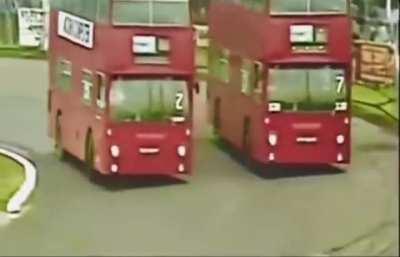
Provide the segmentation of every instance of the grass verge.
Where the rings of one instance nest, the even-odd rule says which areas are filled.
[[[24,171],[23,167],[14,161],[0,154],[0,211],[5,211],[8,201],[13,195],[17,191],[24,181]]]
[[[397,93],[393,87],[383,88],[377,88],[377,89],[365,87],[361,85],[355,85],[353,88],[353,111],[354,115],[376,125],[389,129],[398,130],[399,115],[398,102],[395,95]]]
[[[47,56],[46,52],[36,48],[16,47],[1,47],[0,45],[0,57],[14,58],[33,59],[45,59],[48,57]]]

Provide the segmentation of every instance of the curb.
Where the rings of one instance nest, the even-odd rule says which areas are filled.
[[[37,169],[31,161],[24,157],[14,152],[4,149],[0,148],[0,155],[3,155],[14,160],[23,166],[25,171],[25,180],[19,189],[11,198],[7,204],[7,208],[6,209],[8,213],[18,213],[22,211],[22,208],[32,193],[36,186],[37,176]]]

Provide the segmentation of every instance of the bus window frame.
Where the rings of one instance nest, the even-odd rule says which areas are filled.
[[[240,70],[241,74],[241,93],[246,96],[252,96],[254,92],[256,79],[255,81],[255,71],[254,62],[248,59],[243,58]]]
[[[263,97],[265,86],[265,80],[266,82],[265,75],[266,77],[265,70],[266,70],[265,66],[262,62],[258,61],[254,61],[256,62],[253,62],[254,68],[254,85],[253,92],[252,96],[256,103],[260,105],[263,104]]]
[[[307,72],[311,70],[317,70],[321,68],[321,64],[309,65],[302,66],[298,64],[296,65],[285,64],[283,65],[270,65],[265,69],[266,73],[265,94],[264,99],[267,99],[267,103],[280,102],[278,101],[271,101],[270,96],[268,92],[268,87],[270,87],[271,70],[294,70],[301,69]],[[345,96],[344,101],[351,105],[351,83],[349,83],[348,77],[350,77],[348,67],[342,65],[337,63],[333,64],[334,63],[326,65],[332,70],[342,70],[344,75],[344,80],[345,86],[344,84]],[[280,113],[289,113],[287,114],[294,113],[335,113],[334,109],[330,110],[289,110],[283,111]],[[307,85],[307,90],[309,90],[309,85]],[[339,101],[337,98],[335,102]]]
[[[140,2],[149,2],[150,7],[149,12],[150,23],[143,23],[133,22],[127,23],[115,22],[114,19],[114,6],[115,2],[134,2],[131,0],[111,0],[110,10],[109,17],[110,24],[113,26],[120,27],[132,26],[153,27],[172,27],[181,28],[192,27],[192,16],[190,8],[190,1],[188,0],[166,0],[162,1],[158,0],[135,0],[133,1]],[[163,24],[153,23],[154,19],[153,6],[154,2],[158,2],[181,2],[185,3],[188,2],[188,23],[187,25],[177,24]]]
[[[310,0],[308,0],[308,6],[307,8],[311,11],[303,12],[272,12],[271,9],[272,0],[269,0],[266,6],[266,11],[268,15],[273,17],[288,16],[338,16],[346,16],[351,15],[351,8],[350,1],[346,0],[346,11],[344,12],[312,12],[310,6]]]
[[[258,61],[253,61],[249,59],[242,59],[242,63],[240,71],[242,76],[241,87],[241,93],[246,96],[253,99],[258,104],[262,104],[264,85],[265,80],[264,75],[265,67],[263,63]],[[243,76],[245,73],[248,77],[248,84],[244,86]]]
[[[73,87],[73,71],[72,62],[62,57],[60,58],[59,58],[57,62],[56,75],[56,84],[57,88],[65,92],[71,91]],[[60,83],[62,78],[65,79],[67,76],[69,81],[67,86]],[[69,67],[69,69],[64,69],[65,67]]]
[[[191,92],[191,81],[190,83],[191,78],[186,76],[154,76],[156,77],[145,75],[141,76],[125,75],[124,76],[120,75],[117,75],[110,77],[110,84],[109,89],[106,95],[108,104],[107,109],[107,114],[112,122],[117,123],[125,123],[121,121],[115,121],[112,115],[113,108],[112,101],[110,100],[112,93],[111,93],[116,86],[116,82],[121,81],[151,81],[153,80],[166,82],[171,81],[185,82],[185,87],[187,102],[187,110],[185,110],[185,122],[192,121],[193,119],[193,96]],[[140,122],[152,123],[161,122],[159,121],[131,121],[131,123],[142,123]],[[162,123],[166,124],[166,123],[170,124],[172,121],[163,121]],[[165,84],[161,86],[166,86]]]
[[[93,72],[90,70],[86,68],[84,68],[81,70],[81,74],[82,78],[80,82],[81,82],[82,89],[82,93],[81,98],[83,102],[86,106],[92,106],[93,104],[94,96],[93,98],[94,92],[95,82],[93,76]],[[84,84],[89,82],[85,80],[85,75],[89,75],[91,79],[90,94],[89,93],[90,99],[86,99],[85,96],[85,88],[86,84]]]
[[[113,0],[112,2],[111,0],[107,10],[106,15],[102,16],[100,14],[100,2],[97,2],[96,9],[96,20],[95,18],[96,23],[111,24],[112,14],[112,9],[113,11],[112,4]]]
[[[102,111],[103,112],[106,110],[107,106],[107,77],[105,73],[98,71],[95,72],[95,77],[94,81],[95,85],[95,88],[94,92],[96,93],[95,99],[96,103],[96,108]],[[103,96],[101,90],[103,86],[104,87],[104,91]]]

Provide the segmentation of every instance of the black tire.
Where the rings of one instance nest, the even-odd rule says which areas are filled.
[[[220,99],[216,99],[214,103],[214,108],[213,123],[213,127],[214,135],[218,136],[220,134],[221,120],[221,103]]]
[[[65,152],[62,140],[62,129],[60,120],[61,116],[62,115],[58,115],[56,119],[55,132],[55,140],[54,151],[57,158],[58,159],[62,161],[62,160],[66,160],[65,159],[66,152]]]
[[[85,161],[86,167],[88,171],[93,172],[95,169],[95,156],[96,150],[93,137],[91,132],[89,132],[86,139],[85,150]]]

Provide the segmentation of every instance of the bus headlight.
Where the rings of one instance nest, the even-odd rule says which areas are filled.
[[[345,143],[345,136],[341,134],[339,135],[338,135],[336,139],[337,143],[341,145]]]
[[[278,135],[275,133],[270,133],[268,139],[269,144],[272,146],[276,146],[278,142]]]
[[[337,158],[337,162],[340,163],[344,161],[344,157],[342,153],[338,153]]]
[[[112,146],[111,146],[110,150],[112,157],[117,158],[120,156],[120,148],[118,146],[114,145]]]
[[[177,152],[180,157],[185,157],[187,152],[186,146],[181,145],[181,147],[180,145],[177,149]]]
[[[119,170],[119,168],[117,164],[112,164],[110,168],[112,173],[117,173]]]
[[[348,103],[346,102],[337,102],[335,107],[335,111],[342,112],[347,111],[348,109]]]
[[[186,169],[184,164],[179,164],[178,168],[178,172],[181,173],[185,172]]]
[[[270,153],[268,158],[270,162],[271,161],[275,161],[276,157],[274,153]]]
[[[112,136],[113,134],[113,133],[112,129],[107,129],[106,132],[107,136]]]

